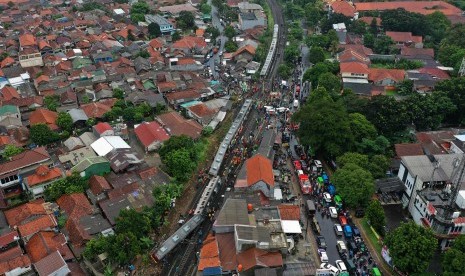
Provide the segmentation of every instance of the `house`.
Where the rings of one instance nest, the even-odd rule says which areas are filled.
[[[110,152],[115,149],[130,149],[131,147],[119,136],[103,136],[91,144],[91,146],[98,156],[104,156]]]
[[[45,201],[42,199],[38,199],[21,205],[5,211],[4,212],[6,219],[11,228],[17,229],[22,239],[27,242],[30,237],[34,234],[42,230],[50,230],[54,229],[58,225],[53,215],[46,210],[44,205]]]
[[[152,15],[146,14],[145,17],[145,21],[150,24],[150,23],[154,23],[158,24],[160,28],[160,32],[163,34],[167,34],[171,35],[175,30],[173,24],[170,22],[165,18],[159,15]]]
[[[14,87],[7,85],[8,86],[4,86],[1,90],[0,88],[0,100],[5,101],[9,101],[12,99],[19,99],[20,97],[19,93],[18,92]]]
[[[342,79],[343,77],[343,82],[350,82],[350,79],[360,79],[368,81],[369,70],[367,65],[363,63],[357,62],[345,62],[340,64],[340,72]]]
[[[415,135],[417,142],[420,143],[425,152],[427,152],[430,154],[444,154],[449,153],[453,146],[451,143],[456,140],[456,132],[448,130],[442,130],[440,131],[417,132]]]
[[[162,125],[170,136],[175,136],[186,135],[194,139],[200,138],[203,127],[196,122],[192,120],[187,120],[178,113],[174,111],[171,112],[168,112],[157,116],[156,120]]]
[[[81,105],[81,109],[84,110],[84,111],[88,118],[94,118],[99,119],[103,118],[104,114],[110,111],[112,106],[99,102],[95,102],[93,103],[85,104]]]
[[[57,113],[44,108],[40,108],[30,113],[29,119],[31,127],[32,126],[38,124],[45,124],[52,130],[58,130],[59,127],[56,124],[56,122],[58,115]]]
[[[243,173],[240,172],[236,181],[235,186],[234,184],[235,189],[250,189],[254,191],[259,191],[268,198],[272,198],[274,195],[274,177],[273,173],[272,164],[270,160],[260,154],[256,154],[256,155],[248,159],[245,164],[241,170]]]
[[[34,36],[31,34],[25,33],[27,34],[20,35],[19,40],[20,46],[19,57],[19,61],[22,68],[32,67],[37,66],[43,66],[44,64],[41,53],[40,53],[37,42]]]
[[[19,119],[21,119],[21,115],[20,111],[18,107],[13,105],[2,105],[4,106],[0,106],[0,121],[2,121],[8,118]]]
[[[58,276],[65,276],[72,272],[71,271],[59,251],[55,251],[36,263],[34,263],[34,267],[37,272],[39,276],[51,276],[49,275]]]
[[[423,48],[423,40],[421,36],[413,36],[411,32],[400,32],[386,31],[386,36],[390,37],[396,44],[398,46],[410,47],[419,48]]]
[[[401,50],[401,57],[406,59],[415,60],[433,60],[434,58],[434,49],[430,48],[420,48],[402,47]]]
[[[464,188],[459,184],[458,198],[453,203],[449,195],[450,188],[449,184],[454,182],[454,175],[457,170],[456,161],[462,162],[463,154],[447,154],[433,155],[429,155],[411,156],[401,157],[401,162],[398,174],[398,178],[404,183],[405,190],[402,195],[402,203],[404,208],[407,208],[416,224],[432,229],[434,234],[438,238],[441,249],[449,248],[457,236],[465,233],[463,225],[465,218],[461,215],[461,211],[465,206],[460,202],[465,194]],[[455,215],[451,218],[445,210],[444,206],[452,206],[452,211]]]
[[[49,168],[48,166],[42,165],[36,168],[35,173],[26,177],[23,183],[23,189],[29,192],[34,199],[44,196],[44,192],[46,188],[52,184],[57,180],[63,178],[64,174],[60,168],[58,167]]]
[[[356,3],[355,7],[358,12],[373,11],[377,11],[394,10],[400,8],[410,12],[423,14],[424,15],[431,14],[438,11],[449,17],[450,16],[461,15],[462,11],[458,8],[451,4],[443,1],[396,1],[394,2],[360,2]]]
[[[85,147],[84,142],[83,144],[82,140],[77,137],[71,136],[73,137],[70,137],[63,142],[63,144],[66,148],[69,151],[73,151],[80,148]]]
[[[337,54],[337,60],[341,63],[356,62],[363,63],[369,65],[371,62],[368,56],[363,53],[351,49],[347,49]]]
[[[209,268],[211,269],[215,268],[220,267],[221,264],[219,256],[219,252],[218,245],[216,239],[212,234],[209,234],[203,242],[202,247],[200,251],[199,263],[197,269],[199,271],[204,271],[204,270]]]
[[[227,198],[217,217],[215,222],[213,225],[213,229],[215,233],[227,233],[234,232],[234,225],[250,225],[250,222],[248,218],[247,203],[245,199]],[[233,239],[233,245],[234,243],[234,237]]]
[[[187,107],[187,114],[198,122],[204,127],[208,125],[215,116],[217,113],[217,111],[212,109],[208,108],[208,106],[203,103],[198,104]]]
[[[68,113],[71,117],[72,118],[73,124],[77,125],[84,126],[88,119],[89,119],[85,113],[82,109],[74,108],[73,108],[69,110]]]
[[[150,122],[144,122],[138,125],[136,125],[134,131],[139,140],[144,146],[146,152],[152,151],[157,149],[161,146],[164,141],[168,140],[170,136],[168,134],[162,126],[155,121]]]
[[[267,251],[257,248],[250,248],[246,250],[237,254],[237,259],[238,263],[242,264],[242,268],[245,273],[253,273],[254,268],[268,267],[272,268],[273,267],[283,267],[283,260],[282,256],[280,252],[271,252]]]
[[[136,152],[129,148],[116,148],[109,152],[105,156],[110,163],[110,167],[115,173],[119,173],[123,171],[130,171],[138,169],[140,165],[144,163],[144,159],[139,156]]]
[[[58,250],[63,258],[66,260],[72,260],[74,257],[72,253],[67,244],[66,237],[62,233],[51,231],[39,231],[31,237],[25,247],[26,251],[28,254],[32,262],[35,263],[41,260],[47,256],[51,253]]]
[[[98,123],[92,127],[93,133],[97,138],[100,138],[104,136],[112,136],[114,135],[114,131],[110,124],[106,122],[100,122]]]
[[[65,227],[68,233],[69,240],[71,241],[71,246],[73,247],[73,251],[79,254],[85,249],[85,245],[88,241],[101,235],[105,236],[115,234],[109,222],[100,214],[94,214],[92,215],[86,215],[79,217],[74,215],[67,220]]]
[[[99,202],[99,205],[104,215],[113,227],[116,223],[116,218],[119,216],[120,210],[132,208],[132,206],[130,202],[127,197],[125,195],[111,199],[106,200]]]
[[[107,197],[106,193],[112,189],[112,188],[106,179],[102,176],[97,175],[93,175],[89,180],[89,188],[88,195],[91,194],[89,197],[94,204],[97,202],[107,198]]]
[[[250,12],[242,12],[240,13],[239,14],[239,25],[241,30],[245,30],[254,28],[258,26],[266,26],[266,18],[262,16],[258,17],[256,13]]]
[[[187,54],[201,53],[205,52],[206,54],[207,42],[206,44],[204,37],[184,36],[184,37],[177,41],[173,43],[171,47],[171,51],[175,52],[173,51],[179,50]]]
[[[110,172],[110,170],[111,170],[109,161],[104,157],[102,156],[97,156],[93,157],[87,157],[83,159],[78,163],[71,169],[72,171],[77,172],[83,177],[88,178],[92,176],[93,175],[104,175]]]
[[[358,17],[358,13],[352,3],[344,0],[340,1],[336,1],[332,2],[329,6],[329,12],[331,13],[335,13],[342,14],[350,18],[352,18],[356,20]]]
[[[163,15],[170,15],[174,17],[178,17],[180,12],[182,11],[186,11],[194,13],[198,12],[197,11],[197,10],[194,6],[189,3],[184,3],[186,4],[182,4],[167,6],[162,6],[158,9],[162,14]]]
[[[378,86],[393,86],[399,82],[403,81],[405,79],[406,75],[406,74],[405,70],[397,69],[374,68],[369,68],[369,78],[368,76],[369,81]]]
[[[0,253],[0,275],[21,275],[33,272],[32,271],[31,260],[27,254],[24,254],[20,246],[16,243],[13,247],[11,247]]]
[[[21,180],[27,175],[41,165],[49,165],[52,161],[49,154],[44,147],[39,147],[32,150],[29,150],[14,156],[9,159],[11,160],[0,164],[0,179],[1,183],[0,192],[0,207],[6,207],[10,199],[21,194]]]
[[[255,48],[251,45],[246,45],[236,50],[233,54],[233,59],[237,61],[240,60],[245,59],[243,60],[251,61],[253,58],[254,57],[256,48]]]
[[[139,56],[134,61],[134,66],[137,74],[141,74],[149,72],[151,69],[151,64],[149,60]]]

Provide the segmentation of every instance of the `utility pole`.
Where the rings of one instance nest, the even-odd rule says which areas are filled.
[[[461,78],[462,77],[465,75],[465,56],[462,60],[460,68],[458,74]]]

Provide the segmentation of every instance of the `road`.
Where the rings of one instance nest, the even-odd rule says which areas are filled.
[[[208,0],[208,4],[210,4],[212,8],[211,15],[212,13],[212,26],[218,29],[219,30],[221,35],[216,39],[221,41],[218,53],[213,55],[213,56],[207,63],[211,69],[213,74],[214,79],[218,79],[219,75],[217,71],[213,70],[215,69],[215,62],[216,60],[216,64],[220,64],[221,60],[221,58],[219,55],[220,52],[223,52],[225,43],[227,39],[227,37],[223,36],[223,30],[224,30],[223,26],[220,21],[219,15],[217,9],[213,4],[212,6],[211,0]]]

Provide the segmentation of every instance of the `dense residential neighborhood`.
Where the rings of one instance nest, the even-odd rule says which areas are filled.
[[[377,1],[290,0],[191,0],[187,1],[115,0],[40,0],[0,1],[0,275],[385,275],[463,275],[465,266],[465,214],[465,97],[465,19],[462,1]]]

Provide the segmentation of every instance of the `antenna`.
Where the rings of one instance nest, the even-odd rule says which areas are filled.
[[[453,207],[457,198],[461,183],[462,183],[464,175],[465,175],[465,155],[464,153],[459,161],[459,157],[455,158],[453,162],[454,170],[454,171],[451,178],[451,195],[448,203],[445,209],[444,217],[446,220],[454,218],[453,217],[454,209]],[[464,65],[463,61],[461,65]]]

